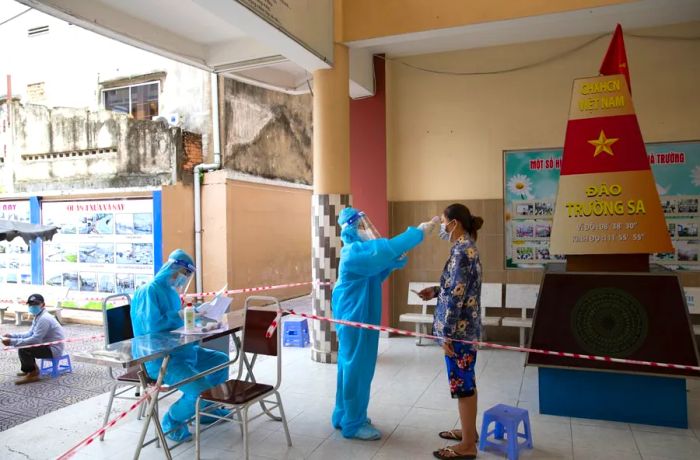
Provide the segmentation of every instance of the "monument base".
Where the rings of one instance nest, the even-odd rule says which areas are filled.
[[[680,428],[688,428],[686,383],[685,378],[652,376],[646,375],[539,367],[539,390],[540,412],[543,414],[605,420]]]
[[[649,254],[597,254],[595,255],[567,255],[567,261],[566,268],[568,272],[650,272]]]

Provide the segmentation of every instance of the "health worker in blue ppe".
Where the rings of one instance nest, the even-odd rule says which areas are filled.
[[[346,320],[379,325],[381,320],[382,300],[382,283],[393,270],[403,268],[408,260],[405,253],[421,243],[425,235],[433,230],[437,225],[438,218],[411,228],[391,239],[383,238],[365,214],[353,208],[346,208],[341,211],[338,222],[341,227],[341,238],[344,244],[340,257],[339,276],[332,293],[332,314],[335,319]],[[365,440],[376,440],[381,438],[381,434],[371,423],[367,416],[371,383],[374,374],[377,356],[379,332],[336,324],[337,336],[339,340],[336,403],[332,418],[333,427],[342,430],[343,437]]]
[[[131,319],[135,336],[174,330],[184,326],[181,296],[187,289],[196,269],[190,256],[179,248],[171,253],[167,261],[150,282],[135,291],[131,305]],[[184,441],[192,439],[186,423],[194,416],[196,400],[200,393],[211,387],[225,382],[228,377],[228,367],[181,387],[182,397],[173,404],[163,418],[162,427],[169,439],[176,441]],[[193,344],[175,350],[171,354],[164,380],[165,384],[172,385],[206,370],[226,363],[230,358],[224,353],[208,349]],[[150,378],[156,379],[162,363],[161,359],[145,363]],[[210,417],[203,417],[203,423],[211,423],[217,420]]]

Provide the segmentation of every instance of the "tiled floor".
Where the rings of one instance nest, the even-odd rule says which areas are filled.
[[[96,396],[111,390],[112,382],[108,376],[105,368],[72,361],[73,372],[54,379],[47,378],[39,382],[28,385],[18,386],[14,384],[20,366],[16,351],[0,351],[0,432],[59,409]],[[83,337],[101,334],[104,329],[100,326],[94,326],[74,324],[63,325],[67,337]],[[102,345],[103,338],[88,341],[67,343],[66,348],[67,353],[92,349]],[[285,308],[301,310],[309,309],[310,301],[307,296],[287,301],[282,303]],[[21,326],[15,326],[14,323],[6,322],[0,325],[0,335],[7,333],[25,332],[31,327],[27,321]]]
[[[103,393],[111,388],[105,369],[73,362],[73,373],[54,379],[48,379],[29,385],[18,386],[14,384],[19,367],[19,360],[15,351],[0,352],[0,432],[37,417]],[[69,324],[64,327],[69,337],[89,336],[102,333],[102,327]],[[69,353],[84,349],[93,348],[102,343],[100,339],[91,341],[70,343],[65,347]],[[30,324],[26,323],[19,327],[6,323],[0,326],[0,334],[19,332],[25,332],[30,328]]]
[[[282,393],[293,442],[293,448],[287,448],[280,423],[261,418],[252,423],[252,459],[399,459],[403,460],[432,458],[432,451],[447,444],[437,437],[437,432],[457,425],[456,403],[449,398],[440,350],[436,346],[416,347],[411,339],[393,338],[380,340],[380,352],[369,415],[385,436],[378,442],[347,441],[329,425],[335,389],[335,366],[316,363],[309,360],[309,349],[285,348]],[[538,415],[537,369],[523,367],[523,355],[511,352],[480,351],[478,361],[479,409],[483,410],[497,403],[516,405],[529,409],[532,424],[535,449],[521,454],[524,459],[700,459],[700,382],[688,381],[691,429],[684,430]],[[55,458],[98,427],[106,402],[106,396],[98,396],[51,413],[0,434],[0,459],[38,459]],[[140,424],[132,414],[109,432],[104,442],[96,442],[78,452],[76,459],[112,459],[131,458]],[[242,458],[241,434],[236,426],[228,425],[214,428],[203,435],[202,459]],[[273,377],[274,361],[265,358],[256,365],[256,376],[263,382]],[[194,444],[186,444],[174,451],[175,458],[194,458]],[[144,451],[141,458],[164,458],[160,451],[151,446]],[[502,458],[491,453],[479,452],[479,459]]]

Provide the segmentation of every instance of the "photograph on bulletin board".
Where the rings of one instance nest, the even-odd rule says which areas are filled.
[[[504,150],[504,209],[505,269],[541,268],[550,263],[563,263],[565,259],[564,255],[550,253],[549,242],[562,158],[562,148],[533,150]],[[700,203],[700,141],[646,144],[647,153],[674,248],[674,252],[650,255],[650,261],[674,270],[700,271],[699,207]]]

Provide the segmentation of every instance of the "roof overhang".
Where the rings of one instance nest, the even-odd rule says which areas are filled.
[[[21,3],[84,28],[127,44],[206,70],[268,88],[294,94],[308,92],[312,73],[317,70],[332,68],[333,17],[332,0],[316,0],[310,3],[288,2],[293,7],[279,13],[276,17],[263,19],[255,9],[256,3],[250,0],[181,0],[174,2],[166,0],[17,0]]]

